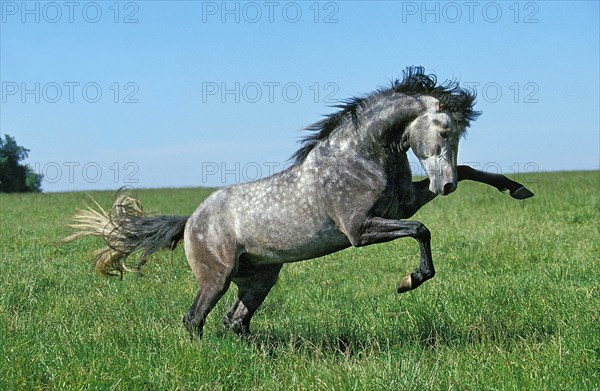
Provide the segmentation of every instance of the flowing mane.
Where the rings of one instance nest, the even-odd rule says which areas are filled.
[[[476,94],[473,90],[462,89],[457,80],[448,80],[441,84],[437,84],[437,77],[432,74],[426,74],[423,66],[412,66],[403,71],[403,80],[395,80],[390,87],[379,89],[362,97],[353,97],[349,99],[342,100],[340,104],[332,106],[342,110],[328,115],[323,119],[303,129],[313,132],[300,140],[301,147],[294,153],[290,160],[297,164],[302,163],[313,148],[320,142],[328,138],[341,124],[346,118],[350,117],[354,124],[358,125],[358,108],[364,106],[369,99],[379,96],[386,96],[396,93],[400,93],[411,96],[425,95],[438,99],[440,103],[440,110],[450,112],[462,134],[470,126],[470,122],[478,117],[482,113],[474,110]]]

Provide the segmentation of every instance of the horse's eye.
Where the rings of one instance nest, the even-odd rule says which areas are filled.
[[[440,136],[444,139],[446,139],[450,136],[450,132],[449,130],[445,130],[440,132]]]

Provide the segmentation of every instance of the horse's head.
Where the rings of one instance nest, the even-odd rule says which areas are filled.
[[[418,159],[430,180],[429,190],[440,195],[448,195],[457,188],[457,157],[460,132],[451,114],[439,110],[439,101],[431,96],[422,100],[425,110],[407,126],[402,138],[402,145],[404,149],[411,148]]]

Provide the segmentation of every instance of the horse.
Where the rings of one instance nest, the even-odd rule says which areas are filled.
[[[420,263],[416,270],[404,276],[397,287],[397,293],[411,291],[436,275],[431,252],[431,233],[423,223],[407,219],[438,195],[445,196],[456,190],[458,182],[465,180],[477,181],[509,192],[514,199],[530,198],[534,194],[524,186],[501,175],[483,172],[457,163],[459,139],[481,113],[474,110],[476,95],[474,91],[463,89],[454,78],[438,84],[436,75],[425,73],[424,67],[407,67],[401,79],[366,95],[345,100],[335,107],[339,110],[307,128],[310,133],[303,139],[288,168],[271,176],[254,181],[224,187],[215,191],[201,203],[191,216],[147,216],[137,198],[126,191],[119,191],[110,212],[98,207],[76,212],[70,226],[77,230],[67,241],[90,235],[102,237],[107,245],[96,253],[94,263],[99,273],[122,276],[124,271],[138,271],[152,253],[164,248],[173,250],[182,241],[189,265],[199,285],[198,294],[182,320],[191,338],[202,337],[203,327],[209,313],[233,282],[238,288],[236,300],[225,314],[224,325],[237,334],[249,335],[251,319],[276,282],[283,264],[312,259],[350,247],[362,247],[405,237],[415,238],[420,248]],[[411,149],[422,165],[427,178],[413,182],[407,153]],[[142,253],[141,259],[136,267],[127,266],[124,261],[132,253]]]

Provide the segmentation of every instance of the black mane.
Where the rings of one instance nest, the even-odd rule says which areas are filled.
[[[403,80],[395,80],[389,88],[381,88],[372,93],[362,97],[354,97],[343,101],[338,105],[331,106],[342,110],[328,115],[323,119],[305,128],[313,133],[300,140],[301,146],[290,159],[296,164],[301,163],[312,149],[322,140],[327,139],[335,129],[339,127],[344,119],[349,116],[356,125],[358,121],[357,109],[364,105],[368,99],[378,95],[389,95],[393,93],[401,93],[413,96],[424,95],[434,97],[440,101],[440,110],[450,112],[462,133],[470,126],[470,122],[476,119],[481,113],[474,110],[476,91],[461,89],[457,80],[448,80],[438,85],[436,76],[432,74],[426,74],[423,66],[412,66],[403,71]]]

